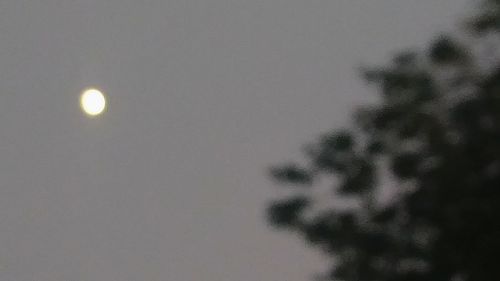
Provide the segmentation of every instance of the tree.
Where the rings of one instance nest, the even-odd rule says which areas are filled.
[[[286,164],[271,169],[271,176],[281,184],[297,191],[296,195],[273,201],[268,208],[268,219],[274,226],[299,233],[310,243],[321,249],[331,257],[332,270],[318,278],[328,280],[363,281],[485,281],[500,280],[500,270],[496,268],[500,253],[500,61],[496,54],[500,32],[500,0],[490,0],[485,2],[464,25],[464,31],[459,40],[450,36],[439,36],[426,51],[400,53],[387,66],[364,70],[364,78],[379,89],[380,103],[358,109],[354,114],[355,126],[348,130],[335,130],[324,135],[305,149],[306,162],[299,164]],[[317,195],[326,182],[334,186],[325,193]],[[349,200],[349,204],[341,204],[343,200]]]

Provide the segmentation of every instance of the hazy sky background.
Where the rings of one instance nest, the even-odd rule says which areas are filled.
[[[267,179],[266,169],[269,165],[296,157],[301,145],[326,129],[346,124],[353,106],[373,95],[357,77],[356,68],[362,64],[386,62],[392,52],[407,47],[422,46],[440,30],[448,30],[465,9],[465,0],[84,0],[0,0],[0,281],[304,281],[314,273],[326,268],[321,256],[288,233],[275,232],[267,226],[264,216],[265,203],[278,192]],[[81,113],[78,101],[81,90],[92,86],[100,88],[108,95],[109,108],[104,115],[90,120]]]

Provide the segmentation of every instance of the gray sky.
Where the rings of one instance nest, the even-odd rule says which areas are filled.
[[[302,281],[326,267],[320,255],[303,245],[301,240],[286,233],[275,232],[267,226],[263,212],[267,201],[277,194],[265,172],[268,165],[297,157],[300,146],[328,128],[346,124],[351,107],[372,95],[356,76],[356,67],[364,63],[385,62],[392,51],[406,47],[421,46],[438,31],[449,29],[457,15],[464,13],[465,0],[101,0],[0,0],[0,280],[15,281]],[[89,119],[80,112],[78,101],[81,90],[91,86],[98,87],[108,95],[109,110],[99,118]]]

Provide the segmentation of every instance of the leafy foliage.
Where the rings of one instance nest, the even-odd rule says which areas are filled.
[[[279,182],[309,187],[301,190],[301,196],[285,198],[271,204],[267,212],[271,224],[303,234],[305,240],[328,253],[335,262],[331,272],[322,277],[327,280],[362,281],[479,281],[500,280],[500,273],[495,266],[500,250],[500,58],[488,55],[489,68],[481,65],[482,54],[475,53],[466,44],[447,36],[441,36],[429,46],[427,51],[418,53],[406,52],[396,56],[392,63],[384,67],[366,70],[363,77],[378,88],[381,95],[381,103],[355,111],[356,127],[351,130],[338,130],[324,135],[308,149],[306,165],[290,164],[272,169],[272,176]],[[500,0],[485,1],[482,9],[466,24],[478,39],[500,33]],[[334,205],[326,209],[318,207],[329,197],[316,198],[317,177],[335,177],[335,186],[331,195],[332,203],[344,198],[355,199],[357,203],[348,208]],[[390,187],[379,178],[392,176],[391,199],[381,189]]]

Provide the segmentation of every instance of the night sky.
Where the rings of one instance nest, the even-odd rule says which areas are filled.
[[[363,65],[386,62],[395,51],[411,47],[424,47],[426,42],[441,31],[450,30],[466,9],[466,0],[105,0],[0,0],[0,281],[303,281],[327,267],[321,256],[292,234],[276,232],[268,226],[264,216],[265,204],[280,191],[268,179],[266,169],[273,164],[300,158],[300,146],[327,129],[348,124],[350,112],[355,105],[369,102],[376,95],[358,77],[357,68]],[[102,115],[90,119],[78,108],[81,90],[96,86],[107,95],[108,108]]]

